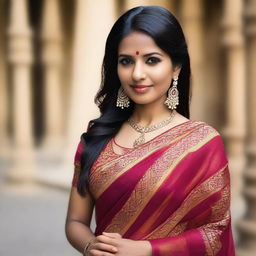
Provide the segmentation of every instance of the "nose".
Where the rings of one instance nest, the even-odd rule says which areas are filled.
[[[145,71],[143,67],[143,63],[137,62],[136,62],[133,69],[132,75],[132,79],[135,81],[137,81],[144,80],[146,76]]]

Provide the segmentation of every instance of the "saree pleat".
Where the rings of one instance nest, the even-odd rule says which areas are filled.
[[[120,233],[123,237],[136,240],[148,240],[152,247],[152,256],[220,255],[235,255],[231,228],[230,205],[230,180],[227,160],[222,140],[219,134],[210,126],[202,122],[188,121],[169,130],[140,146],[121,155],[115,154],[111,142],[107,144],[92,167],[90,173],[89,188],[95,200],[96,220],[97,225],[95,235],[100,235],[103,231]],[[80,144],[77,151],[75,159],[75,172],[73,182],[74,186],[79,175],[79,159],[81,148]]]

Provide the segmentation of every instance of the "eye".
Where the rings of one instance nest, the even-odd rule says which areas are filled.
[[[121,58],[119,61],[120,64],[126,66],[132,63],[132,60],[129,58]]]
[[[159,62],[161,62],[161,60],[159,58],[155,57],[150,57],[147,59],[147,63],[153,65]]]

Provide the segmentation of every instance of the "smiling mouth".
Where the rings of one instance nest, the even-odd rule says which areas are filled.
[[[152,87],[152,85],[131,85],[131,87],[136,88],[143,88]]]
[[[153,86],[151,85],[131,85],[132,89],[137,93],[146,93],[150,88],[151,87]]]

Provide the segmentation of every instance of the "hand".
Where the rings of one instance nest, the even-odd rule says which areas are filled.
[[[116,256],[150,256],[152,255],[152,251],[150,243],[147,241],[137,241],[129,239],[126,239],[122,238],[120,234],[116,233],[111,233],[103,232],[103,236],[104,236],[110,240],[108,242],[105,240],[108,243],[116,248],[117,248]]]
[[[109,238],[103,235],[100,235],[98,236],[90,242],[90,244],[87,250],[86,256],[111,256],[116,255],[117,249],[117,248],[109,243]],[[121,237],[120,234],[119,236]]]

